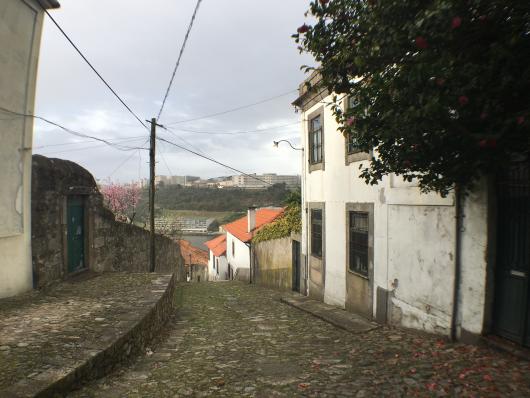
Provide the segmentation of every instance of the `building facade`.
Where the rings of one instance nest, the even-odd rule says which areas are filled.
[[[235,187],[245,189],[262,189],[266,188],[270,185],[279,184],[286,184],[287,188],[292,189],[300,186],[301,182],[301,177],[296,175],[279,175],[272,173],[259,175],[255,174],[249,175],[240,175],[232,176],[232,180],[231,183],[224,182],[223,186],[228,187]]]
[[[228,270],[230,279],[236,279],[248,281],[252,281],[251,268],[251,241],[254,234],[260,227],[271,222],[283,213],[284,208],[263,208],[259,209],[251,208],[247,211],[247,216],[241,218],[231,223],[221,226],[226,233],[226,255],[228,263]]]
[[[440,334],[472,339],[491,332],[529,346],[530,312],[528,287],[528,203],[528,159],[514,168],[519,182],[508,179],[509,190],[520,189],[509,196],[516,212],[495,205],[500,196],[491,194],[492,186],[483,180],[470,195],[463,197],[442,197],[435,193],[422,194],[416,181],[407,182],[397,175],[388,175],[376,186],[367,185],[359,177],[359,166],[368,162],[378,152],[362,153],[338,131],[336,120],[328,104],[332,102],[332,96],[324,89],[309,91],[303,83],[294,105],[302,110],[302,141],[304,149],[302,191],[303,203],[302,258],[306,268],[306,295],[380,321]],[[503,233],[519,229],[519,233],[510,233],[510,243],[502,243],[497,237],[501,232],[504,227]],[[517,265],[501,267],[511,257]],[[310,77],[317,88],[318,74]],[[505,227],[494,221],[501,218],[505,221]]]
[[[228,270],[228,261],[226,257],[226,235],[223,234],[205,243],[209,250],[208,273],[208,280],[212,281],[223,280],[229,280],[230,276]]]
[[[0,297],[11,296],[32,288],[33,284],[31,252],[31,179],[33,118],[20,116],[34,113],[35,94],[39,53],[44,12],[37,2],[32,0],[1,0],[0,5],[0,46],[2,53],[0,61],[0,135],[2,142],[0,149],[0,158],[2,162],[0,169],[0,184],[2,188],[0,195]],[[59,8],[59,3],[55,0],[43,0],[42,4],[46,9]]]

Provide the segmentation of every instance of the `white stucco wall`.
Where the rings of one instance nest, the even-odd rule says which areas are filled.
[[[2,143],[0,147],[0,184],[2,188],[0,192],[0,297],[11,296],[32,288],[31,235],[31,207],[30,203],[31,187],[32,138],[33,122],[31,118],[18,117],[0,110],[0,136]],[[0,46],[2,50],[0,56],[0,106],[19,113],[28,114],[34,113],[34,104],[38,57],[41,34],[43,13],[34,2],[18,0],[1,0],[0,5]]]
[[[330,108],[324,107],[324,170],[307,171],[307,158],[304,158],[302,193],[303,204],[325,202],[325,279],[324,302],[341,307],[345,307],[347,262],[346,203],[374,203],[374,232],[373,313],[375,317],[377,285],[390,291],[393,310],[388,316],[395,322],[404,326],[444,334],[449,333],[453,294],[455,231],[455,209],[453,195],[443,198],[436,194],[421,194],[415,183],[404,182],[400,176],[387,176],[376,186],[367,185],[359,177],[359,165],[368,161],[355,162],[345,166],[345,139],[337,129],[337,124]],[[468,226],[463,234],[463,268],[461,306],[461,323],[470,331],[480,333],[484,310],[484,298],[486,263],[484,249],[487,240],[485,224],[486,214],[486,204],[475,198],[467,201],[465,222]],[[302,222],[302,254],[308,256],[308,222],[309,212],[305,210]],[[308,122],[302,122],[302,140],[305,150],[303,155],[308,155]],[[309,115],[322,107],[321,102],[302,113],[302,120],[307,120]],[[331,96],[324,101],[331,103]]]
[[[250,252],[248,247],[245,243],[234,237],[231,233],[227,232],[227,256],[226,256],[228,264],[232,267],[234,275],[236,275],[237,269],[242,268],[250,269]],[[232,253],[232,242],[234,242],[235,254]]]
[[[210,281],[221,280],[228,280],[228,262],[226,256],[215,256],[211,250],[209,251],[208,274]],[[218,266],[216,265],[214,269],[214,264],[218,264]]]

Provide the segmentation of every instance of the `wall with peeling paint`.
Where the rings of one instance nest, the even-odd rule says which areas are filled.
[[[373,241],[374,255],[368,278],[371,288],[366,290],[372,297],[372,315],[376,318],[376,308],[384,309],[384,316],[388,322],[403,326],[448,335],[452,311],[455,250],[455,203],[453,195],[443,198],[434,193],[421,194],[415,181],[407,182],[395,175],[386,176],[378,185],[368,186],[359,177],[361,164],[367,164],[367,159],[349,163],[345,158],[345,139],[339,131],[330,107],[322,105],[333,101],[329,95],[325,100],[304,110],[300,119],[307,120],[323,107],[324,163],[322,169],[308,172],[307,157],[303,161],[303,201],[305,210],[313,203],[325,202],[324,239],[324,261],[325,277],[324,302],[344,308],[348,301],[346,284],[351,278],[348,268],[347,247],[347,204],[373,204],[374,227],[370,237]],[[487,203],[483,187],[464,201],[464,229],[462,233],[462,278],[459,317],[460,326],[467,331],[478,334],[482,332],[485,303],[487,228]],[[309,212],[304,210],[302,234],[302,257],[309,257]],[[302,142],[305,148],[304,155],[308,154],[308,121],[302,123]],[[387,302],[377,303],[377,290],[384,289]]]
[[[0,136],[2,143],[0,147],[0,158],[2,163],[0,169],[0,267],[0,297],[7,297],[32,289],[30,188],[31,178],[31,155],[33,119],[18,116],[0,110]],[[32,114],[34,110],[34,103],[38,58],[43,17],[43,13],[34,1],[2,0],[0,4],[0,85],[0,107],[23,114]]]

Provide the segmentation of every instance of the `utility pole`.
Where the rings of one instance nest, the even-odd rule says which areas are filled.
[[[156,130],[156,118],[152,118],[150,122],[151,124],[150,145],[150,149],[149,153],[150,157],[150,179],[149,202],[150,231],[149,260],[149,271],[154,273],[155,269],[155,224],[154,213],[155,191],[155,160]]]

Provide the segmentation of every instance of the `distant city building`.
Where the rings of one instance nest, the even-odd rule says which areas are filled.
[[[189,186],[196,181],[201,179],[200,177],[192,176],[171,176],[159,175],[155,177],[155,185],[176,185]]]
[[[221,186],[224,182],[224,187],[234,187],[246,189],[259,189],[268,187],[271,184],[285,184],[289,188],[294,188],[300,186],[301,181],[301,177],[297,175],[279,175],[271,173],[259,175],[255,174],[249,175],[240,175],[232,176],[231,184],[227,181],[219,183]]]

